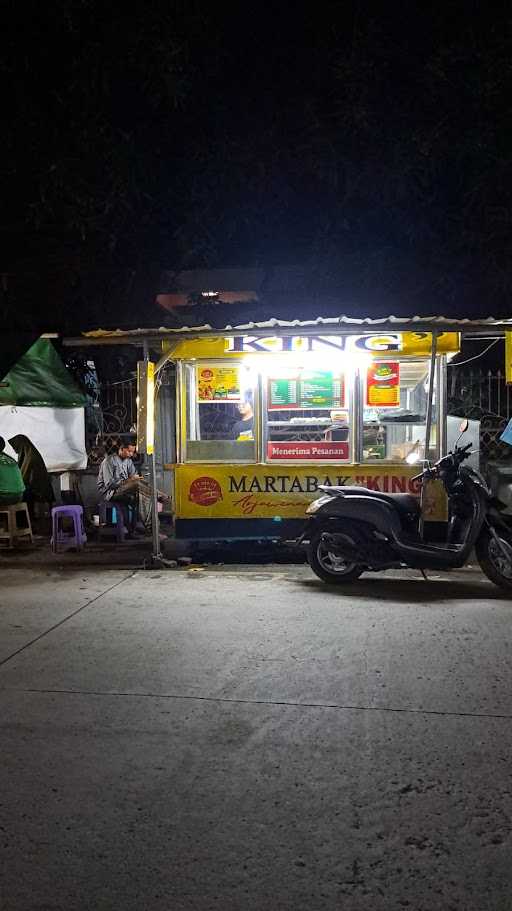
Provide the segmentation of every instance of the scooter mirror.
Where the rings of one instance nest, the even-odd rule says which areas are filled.
[[[463,435],[468,430],[469,426],[469,420],[465,417],[459,426],[459,431],[460,435]]]
[[[411,465],[415,464],[420,461],[421,453],[421,444],[419,439],[417,439],[414,444],[412,448],[405,458],[406,463]]]

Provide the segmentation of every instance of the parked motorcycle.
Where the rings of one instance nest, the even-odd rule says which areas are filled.
[[[493,497],[483,476],[475,468],[462,464],[469,458],[472,443],[462,446],[458,443],[469,427],[466,419],[460,426],[461,433],[453,451],[434,464],[425,463],[422,473],[413,478],[423,484],[436,478],[442,481],[448,498],[449,512],[446,540],[441,544],[424,541],[420,500],[411,494],[390,494],[355,486],[322,486],[323,495],[308,506],[309,521],[300,541],[308,544],[308,558],[311,567],[318,577],[328,583],[343,584],[355,581],[364,572],[407,567],[422,570],[443,570],[462,567],[468,560],[473,550],[484,573],[494,584],[512,593],[512,517],[503,515],[506,506]]]

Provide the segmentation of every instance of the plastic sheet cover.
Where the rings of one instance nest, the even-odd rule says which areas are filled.
[[[40,407],[69,408],[84,407],[87,399],[75,383],[49,339],[40,338],[19,359],[6,376],[2,378],[0,388],[0,405],[10,405]]]
[[[55,472],[82,469],[87,466],[87,457],[85,449],[85,425],[83,408],[50,408],[30,406],[0,406],[0,434],[6,441],[5,452],[16,459],[16,454],[7,443],[9,439],[18,434],[24,434],[32,441],[41,454],[49,471]]]

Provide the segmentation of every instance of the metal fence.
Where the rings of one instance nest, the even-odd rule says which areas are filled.
[[[136,395],[137,388],[136,377],[126,380],[102,383],[100,390],[100,399],[102,415],[102,430],[104,434],[127,433],[136,425],[137,418]]]
[[[109,443],[121,435],[131,433],[136,426],[137,416],[136,396],[137,392],[137,384],[135,376],[121,381],[105,382],[101,383],[92,401],[86,409],[86,444],[89,466],[98,465],[102,460]]]
[[[459,368],[455,365],[448,368],[448,413],[476,419],[480,421],[480,445],[481,461],[485,464],[490,461],[510,460],[510,447],[503,443],[499,439],[512,415],[512,386],[506,384],[505,375],[499,370],[495,372],[488,370]]]
[[[499,370],[494,373],[490,370],[476,369],[467,370],[459,369],[455,365],[448,368],[448,393],[449,403],[468,416],[482,414],[491,415],[509,420],[512,415],[512,386],[506,384],[505,375]]]
[[[93,403],[88,428],[89,428],[87,446],[89,466],[100,464],[110,443],[118,437],[136,432],[137,416],[137,380],[134,376],[124,380],[100,383],[98,401]],[[156,403],[156,415],[159,429],[157,447],[158,453],[163,450],[159,461],[163,463],[173,462],[175,458],[174,421],[175,376],[173,367],[169,365],[160,371],[158,377]]]

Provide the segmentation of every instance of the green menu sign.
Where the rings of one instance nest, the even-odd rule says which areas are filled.
[[[269,409],[330,409],[344,407],[344,376],[327,371],[304,371],[294,378],[269,378]]]
[[[332,408],[341,406],[341,380],[339,376],[334,376],[331,372],[323,371],[303,371],[300,380],[300,386],[299,407],[304,408]]]
[[[281,378],[273,378],[269,379],[269,407],[274,409],[283,408],[291,408],[298,407],[298,377],[289,379]]]

